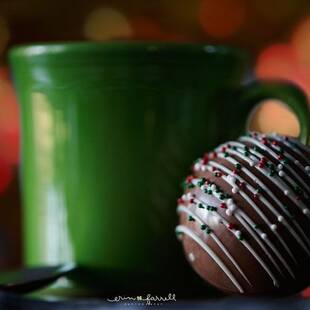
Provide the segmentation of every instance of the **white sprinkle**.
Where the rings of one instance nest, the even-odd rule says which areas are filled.
[[[228,204],[228,209],[232,211],[235,211],[237,207],[236,206],[235,204],[230,204],[229,206]]]
[[[266,233],[262,233],[261,236],[262,239],[267,239],[267,234]]]
[[[233,210],[227,209],[226,210],[226,214],[227,216],[231,216],[233,212],[231,211]]]
[[[273,224],[269,227],[273,230],[276,230],[277,229],[277,225],[275,224]]]
[[[279,170],[282,170],[283,169],[283,165],[281,164],[280,164],[277,166]]]
[[[191,193],[187,193],[186,196],[186,198],[184,199],[190,200],[192,198],[192,194]]]
[[[232,189],[232,193],[235,194],[236,194],[240,191],[239,190],[237,187],[233,187]]]
[[[236,238],[237,236],[239,238],[241,235],[242,234],[240,230],[239,230],[235,231]]]
[[[188,255],[190,261],[193,262],[195,259],[195,257],[193,253],[191,251]]]
[[[229,182],[234,183],[236,182],[236,178],[234,176],[228,175],[227,178]]]
[[[211,190],[214,191],[217,189],[216,185],[214,184],[211,185]]]
[[[201,171],[206,171],[207,170],[207,166],[206,165],[202,165],[201,167]]]
[[[303,211],[304,214],[309,214],[309,209],[308,208],[304,208]]]
[[[300,161],[296,160],[293,162],[297,165],[300,163],[298,162]]]
[[[217,215],[214,219],[215,223],[218,224],[222,223],[221,218],[218,216]]]
[[[310,171],[310,166],[306,166],[305,169],[306,171]]]
[[[284,190],[284,194],[287,196],[291,193],[287,190]]]
[[[194,166],[194,170],[197,171],[201,169],[201,165],[198,163],[197,162]]]
[[[257,162],[253,160],[252,159],[249,163],[251,167],[255,166]]]
[[[284,220],[283,216],[279,215],[277,219],[278,219],[279,222],[282,222]]]
[[[286,174],[281,170],[278,172],[278,174],[281,178],[282,177]]]
[[[227,199],[226,204],[229,205],[234,203],[232,198],[228,198],[230,199]]]

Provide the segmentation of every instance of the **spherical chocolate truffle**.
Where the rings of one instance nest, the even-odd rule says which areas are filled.
[[[184,193],[178,201],[177,211],[180,217],[180,223],[176,228],[177,235],[182,242],[188,260],[198,274],[208,282],[226,293],[249,294],[291,294],[299,291],[310,284],[310,148],[302,144],[296,139],[273,134],[267,135],[256,133],[250,133],[236,141],[225,143],[196,161],[193,166],[193,174],[187,177],[184,183]]]

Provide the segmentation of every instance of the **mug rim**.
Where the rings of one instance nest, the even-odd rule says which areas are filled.
[[[137,55],[141,56],[168,57],[174,55],[179,57],[192,55],[195,56],[203,56],[213,54],[226,56],[227,55],[235,56],[237,58],[243,59],[247,58],[247,53],[241,49],[226,45],[220,45],[204,43],[186,42],[187,43],[182,42],[130,41],[111,41],[99,42],[77,41],[75,42],[46,42],[30,44],[23,44],[14,46],[10,49],[9,54],[10,58],[17,59],[15,58],[30,59],[50,57],[64,55],[70,55],[79,57],[83,57],[84,55],[96,53],[110,55],[114,57],[122,57],[130,55],[134,56]]]

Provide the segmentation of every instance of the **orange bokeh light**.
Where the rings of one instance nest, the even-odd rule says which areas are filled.
[[[203,0],[199,8],[199,13],[198,18],[202,28],[205,32],[211,36],[218,38],[225,38],[232,35],[238,31],[242,25],[245,20],[247,11],[247,4],[245,0]]]
[[[267,133],[273,132],[277,132],[284,135],[298,136],[299,132],[299,124],[297,118],[280,100],[271,99],[263,102],[256,110],[253,116],[253,119],[250,124],[250,130],[252,130]]]
[[[99,7],[91,12],[86,18],[83,31],[86,38],[91,40],[98,41],[108,40],[122,38],[126,38],[132,36],[132,30],[130,26],[129,22],[127,18],[123,13],[116,9],[108,7]]]
[[[310,33],[310,17],[308,17],[308,18],[301,22],[301,23],[296,29],[292,36],[292,44],[296,52],[297,58],[298,56],[298,61],[304,66],[306,66],[309,70],[310,66],[310,39],[309,41]]]

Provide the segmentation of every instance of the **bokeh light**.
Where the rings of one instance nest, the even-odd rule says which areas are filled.
[[[5,192],[9,185],[12,180],[13,175],[10,166],[6,161],[1,158],[0,159],[0,194],[4,192]]]
[[[259,56],[257,60],[256,71],[256,75],[260,78],[277,78],[290,79],[295,75],[297,71],[296,58],[294,50],[289,44],[275,44],[266,48]]]
[[[7,69],[2,67],[0,70],[0,156],[8,163],[12,165],[18,164],[19,160],[19,111],[17,102],[14,90],[12,84],[8,78]]]
[[[198,18],[202,28],[209,35],[218,38],[225,38],[230,36],[237,32],[240,28],[245,20],[247,12],[247,4],[245,0],[202,0],[199,10],[199,14]]]
[[[143,16],[139,16],[137,17],[133,17],[130,22],[131,26],[133,30],[133,35],[134,39],[139,39],[143,40],[147,39],[154,40],[160,40],[163,36],[164,34],[159,24],[150,18],[148,17]]]
[[[303,8],[300,4],[300,2],[296,0],[252,0],[252,4],[256,12],[262,16],[267,20],[272,23],[282,23],[286,22],[299,13]]]
[[[89,14],[86,19],[84,26],[84,34],[86,38],[91,40],[98,41],[122,38],[127,38],[132,36],[132,29],[128,20],[125,15],[116,9],[107,7],[102,7],[96,9]]]
[[[294,48],[299,62],[304,66],[308,66],[306,67],[310,68],[310,39],[309,41],[310,35],[310,17],[308,17],[300,23],[301,24],[297,27],[292,36],[292,44]]]
[[[255,111],[250,123],[250,130],[253,130],[266,133],[277,132],[281,134],[294,136],[298,136],[299,132],[299,124],[297,118],[281,101],[273,99],[263,101]]]

